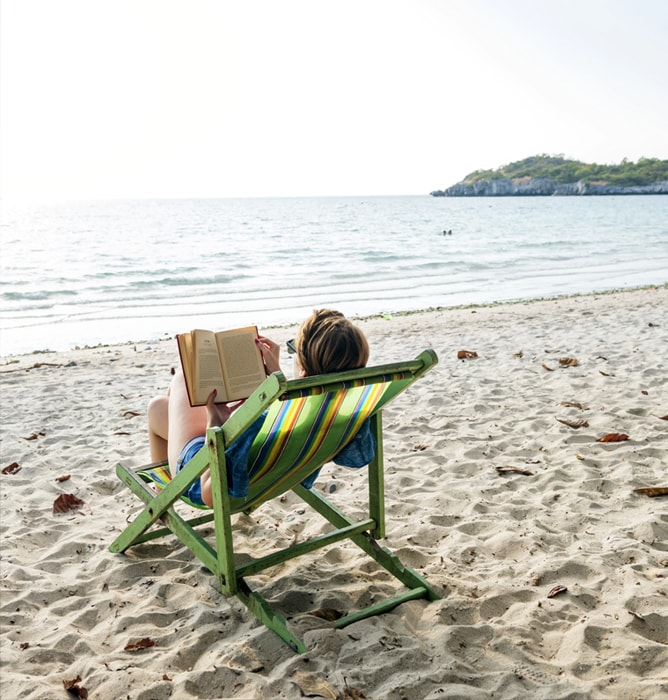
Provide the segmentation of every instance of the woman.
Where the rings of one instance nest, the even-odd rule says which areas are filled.
[[[182,374],[179,370],[174,377],[167,395],[158,396],[151,400],[148,407],[149,441],[152,460],[156,462],[168,460],[171,474],[176,474],[204,446],[206,428],[223,425],[239,404],[215,404],[215,391],[210,395],[206,406],[191,407]],[[338,311],[325,309],[316,311],[301,324],[294,342],[295,358],[294,375],[301,377],[361,368],[366,365],[369,355],[368,343],[362,331]],[[375,447],[367,422],[349,444],[335,458],[336,463],[357,468],[365,465],[372,459]],[[227,463],[232,474],[239,468],[246,468],[250,448],[263,423],[264,414],[225,452]],[[267,374],[280,370],[280,345],[261,335],[256,342],[264,360]],[[210,474],[207,469],[185,495],[195,503],[213,505]],[[232,496],[245,495],[235,493],[233,484],[230,492]],[[314,475],[306,484],[309,488],[315,479]]]

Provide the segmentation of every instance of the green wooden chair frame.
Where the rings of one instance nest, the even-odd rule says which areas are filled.
[[[275,612],[260,594],[251,590],[245,579],[265,569],[344,539],[350,539],[405,586],[409,590],[334,621],[334,627],[341,628],[358,620],[384,612],[408,600],[423,598],[434,600],[439,597],[419,574],[405,565],[388,549],[379,545],[376,540],[385,537],[382,408],[438,362],[434,350],[425,350],[415,360],[287,381],[281,372],[273,373],[232,416],[222,427],[208,430],[205,447],[157,494],[149,485],[147,471],[164,463],[132,469],[119,463],[116,468],[117,475],[146,505],[109,547],[112,552],[121,553],[131,546],[173,533],[218,579],[223,593],[236,596],[268,627],[299,653],[307,652],[305,644],[290,631],[284,618]],[[351,387],[375,387],[377,396],[368,416],[376,443],[375,455],[368,467],[368,516],[360,520],[351,519],[316,490],[303,488],[301,482],[331,458],[331,445],[297,466],[282,464],[280,458],[265,475],[251,481],[247,498],[240,499],[229,496],[224,451],[264,412],[286,400],[351,392]],[[249,511],[291,489],[335,527],[332,531],[243,564],[235,564],[231,515]],[[206,469],[211,469],[214,507],[204,515],[186,520],[172,506]],[[196,531],[196,527],[212,521],[214,525],[214,545],[210,544]],[[159,520],[164,527],[151,529]]]

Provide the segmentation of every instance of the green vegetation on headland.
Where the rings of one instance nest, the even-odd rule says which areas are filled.
[[[432,192],[432,196],[502,196],[559,194],[564,195],[609,194],[668,194],[668,161],[651,158],[641,158],[635,163],[626,159],[617,165],[602,165],[567,159],[561,156],[537,155],[505,165],[495,170],[478,170],[469,174],[460,182],[446,189]]]
[[[652,184],[656,182],[668,180],[668,160],[641,158],[636,163],[624,160],[618,165],[601,165],[594,163],[589,164],[559,156],[540,155],[530,157],[501,167],[496,170],[478,170],[466,176],[461,183],[468,184],[486,180],[509,178],[544,178],[551,179],[558,183],[572,183],[580,181],[590,184],[605,184],[625,186],[638,186]]]

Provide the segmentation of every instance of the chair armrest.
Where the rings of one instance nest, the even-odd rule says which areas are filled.
[[[236,441],[243,433],[274,401],[286,389],[287,381],[282,372],[274,372],[255,390],[221,427],[217,429],[223,432],[225,446],[228,447]]]

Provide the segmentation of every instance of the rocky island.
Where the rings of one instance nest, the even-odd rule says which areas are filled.
[[[559,156],[538,155],[509,164],[494,170],[478,170],[468,175],[460,182],[446,189],[430,192],[432,196],[474,197],[478,196],[550,196],[644,194],[668,194],[668,160],[641,158],[635,163],[625,160],[618,165],[589,164]]]

